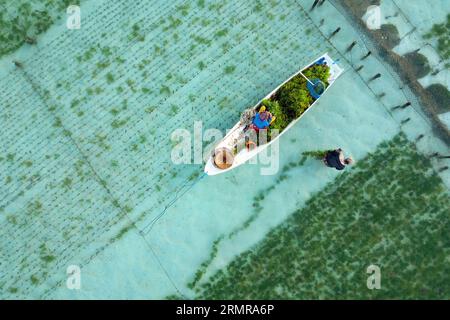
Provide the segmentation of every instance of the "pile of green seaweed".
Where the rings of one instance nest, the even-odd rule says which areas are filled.
[[[301,116],[311,105],[315,100],[307,88],[307,80],[302,75],[298,74],[286,83],[271,97],[269,99],[263,100],[262,104],[276,117],[271,125],[271,129],[276,129],[280,133],[294,120]],[[309,79],[318,79],[326,86],[328,86],[328,79],[330,75],[330,67],[324,64],[314,64],[302,72]]]

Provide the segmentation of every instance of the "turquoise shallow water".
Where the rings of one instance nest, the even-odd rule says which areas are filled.
[[[194,299],[195,294],[188,285],[201,265],[207,261],[202,281],[230,263],[236,256],[260,242],[270,230],[286,220],[292,213],[339,174],[326,169],[318,162],[310,159],[298,170],[297,179],[284,180],[267,198],[263,209],[255,215],[252,210],[253,198],[274,182],[279,176],[261,176],[258,165],[247,165],[218,177],[201,177],[202,165],[174,165],[170,158],[171,146],[170,135],[177,127],[192,130],[194,120],[202,121],[204,128],[228,129],[238,120],[240,111],[252,105],[304,65],[327,51],[346,71],[306,117],[280,140],[280,168],[299,157],[303,151],[341,147],[358,161],[375,149],[378,144],[393,137],[401,131],[413,142],[420,133],[425,136],[416,144],[420,153],[447,152],[447,146],[435,136],[417,101],[413,101],[413,108],[391,113],[391,107],[405,102],[410,96],[383,61],[372,57],[366,60],[364,70],[358,74],[352,68],[367,51],[362,38],[332,4],[328,2],[308,14],[312,1],[170,1],[88,1],[82,2],[82,29],[69,31],[61,20],[39,37],[36,47],[25,46],[1,61],[1,153],[1,209],[1,296],[27,298],[163,298],[173,293]],[[80,265],[82,272],[82,290],[68,290],[65,285],[67,265]],[[443,183],[450,187],[449,170],[439,173]],[[368,79],[378,72],[383,73],[383,80],[368,83]],[[10,62],[13,58],[23,62],[24,69],[15,69]],[[326,38],[339,25],[342,31],[329,42]],[[432,80],[448,86],[447,78],[441,74]],[[417,40],[429,26],[423,23],[415,35]],[[438,170],[446,164],[436,158],[431,164]],[[344,53],[353,40],[359,41],[350,53]],[[435,5],[448,12],[445,1]],[[407,7],[406,1],[397,1],[398,6]]]

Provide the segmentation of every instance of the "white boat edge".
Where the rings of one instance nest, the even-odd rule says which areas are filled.
[[[227,172],[245,163],[269,146],[272,143],[277,140],[294,125],[320,100],[320,97],[311,104],[311,105],[301,116],[290,123],[276,138],[265,144],[257,147],[251,150],[244,149],[235,155],[233,163],[228,169],[221,169],[216,167],[213,162],[214,162],[212,155],[209,158],[205,166],[204,171],[207,175],[215,175]],[[325,53],[295,73],[273,90],[252,107],[255,108],[262,103],[262,101],[273,95],[279,88],[301,72],[319,60],[324,58],[330,68],[330,76],[328,80],[329,85],[321,95],[322,97],[342,73],[345,70],[338,66],[336,62],[326,53]],[[237,130],[241,125],[240,120],[219,143],[215,146],[213,150],[225,147],[230,149],[229,140],[233,141],[235,135],[239,134],[242,130]]]

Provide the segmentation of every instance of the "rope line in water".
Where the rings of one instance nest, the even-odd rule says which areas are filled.
[[[165,215],[166,211],[176,203],[186,192],[190,190],[202,179],[208,174],[204,173],[203,174],[199,176],[196,180],[189,185],[188,185],[189,179],[185,182],[181,188],[177,191],[176,195],[173,200],[169,202],[159,214],[154,218],[143,228],[142,227],[142,232],[146,235],[148,235],[157,221]],[[182,190],[187,184],[188,186],[183,192]]]
[[[150,221],[150,223],[141,229],[137,227],[136,223],[127,215],[127,217],[133,225],[133,226],[138,232],[139,236],[141,236],[145,243],[147,245],[158,264],[178,294],[183,298],[187,300],[188,299],[180,290],[159,258],[153,247],[150,242],[146,238],[146,237],[152,229],[155,223],[166,213],[167,209],[174,205],[176,201],[182,197],[185,193],[193,188],[200,180],[206,176],[206,173],[201,174],[194,182],[192,182],[184,192],[180,194],[180,191],[187,185],[190,180],[188,178],[187,180],[176,194],[175,198],[171,202],[165,206],[163,210],[160,214]],[[146,232],[143,231],[150,226],[150,229]]]

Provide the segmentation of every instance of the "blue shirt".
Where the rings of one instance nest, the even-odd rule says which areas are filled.
[[[270,124],[269,119],[263,120],[261,120],[259,112],[258,114],[257,112],[253,120],[253,124],[257,126],[259,129],[263,129],[269,127]]]

